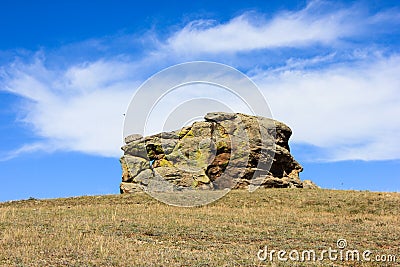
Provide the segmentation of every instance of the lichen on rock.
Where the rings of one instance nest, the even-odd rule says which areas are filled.
[[[292,132],[288,126],[273,119],[236,113],[213,112],[205,115],[205,121],[195,122],[190,126],[171,132],[166,132],[146,137],[136,134],[125,137],[125,144],[122,148],[124,154],[120,160],[122,167],[122,182],[120,186],[121,193],[129,193],[144,190],[174,191],[188,189],[202,189],[213,190],[231,188],[235,189],[255,187],[299,188],[318,188],[310,181],[300,181],[299,174],[304,168],[291,156],[288,142]]]

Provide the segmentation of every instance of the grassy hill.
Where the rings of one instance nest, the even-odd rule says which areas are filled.
[[[0,266],[7,266],[400,266],[400,194],[350,191],[288,189],[260,189],[255,192],[234,191],[218,201],[206,206],[195,208],[184,208],[165,205],[143,193],[128,195],[114,195],[45,200],[32,199],[23,201],[0,203]],[[268,250],[287,251],[283,258],[298,257],[299,261],[278,261],[277,251],[272,255],[273,260],[259,261],[257,254],[263,255],[266,245]],[[346,261],[344,256],[348,250],[370,250],[369,261]],[[318,259],[323,250],[337,250],[338,259],[331,261],[325,253],[325,260],[308,261],[305,251],[314,250]],[[338,248],[337,239],[345,239],[348,245],[342,249]],[[375,260],[386,260],[385,264]],[[305,261],[300,260],[303,252]],[[340,260],[340,252],[345,259]],[[397,256],[395,264],[393,256]]]

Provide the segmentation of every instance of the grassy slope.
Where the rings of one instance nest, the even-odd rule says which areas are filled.
[[[197,208],[182,208],[169,206],[159,202],[142,193],[131,195],[118,195],[45,200],[30,200],[4,203],[0,203],[0,266],[282,266],[385,266],[378,263],[342,262],[295,263],[261,262],[256,257],[258,250],[266,245],[271,249],[299,250],[312,249],[319,251],[329,247],[336,248],[336,239],[343,238],[347,239],[349,249],[368,250],[382,254],[396,254],[400,263],[400,193],[379,193],[348,191],[288,189],[261,189],[251,193],[244,191],[234,191],[213,204]],[[387,266],[396,266],[392,263]]]

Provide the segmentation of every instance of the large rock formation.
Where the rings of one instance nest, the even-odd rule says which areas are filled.
[[[303,167],[291,156],[288,141],[292,133],[289,127],[278,121],[262,117],[239,114],[217,112],[206,114],[205,121],[195,122],[191,125],[176,131],[162,133],[146,137],[137,134],[131,135],[125,138],[126,145],[122,147],[124,154],[121,159],[123,173],[120,187],[121,193],[129,193],[141,190],[147,190],[164,192],[169,191],[191,189],[204,189],[213,190],[231,188],[255,188],[259,187],[300,188],[312,188],[317,187],[310,181],[301,181],[298,176]]]

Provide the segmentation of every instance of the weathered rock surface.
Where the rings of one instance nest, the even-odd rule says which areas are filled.
[[[291,156],[288,142],[292,132],[290,128],[281,122],[267,118],[234,113],[217,112],[205,114],[205,121],[195,122],[191,125],[176,131],[162,133],[146,137],[136,134],[125,137],[125,144],[122,148],[124,154],[120,160],[123,172],[120,188],[121,193],[129,193],[144,190],[167,192],[178,190],[193,189],[206,189],[210,190],[232,188],[236,189],[243,188],[269,187],[288,188],[318,188],[310,181],[300,181],[299,174],[304,168]]]

